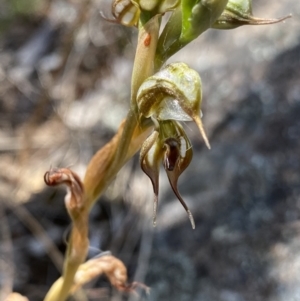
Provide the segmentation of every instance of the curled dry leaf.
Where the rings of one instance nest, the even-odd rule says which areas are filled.
[[[145,285],[141,283],[137,282],[128,283],[127,270],[125,266],[122,261],[111,255],[107,255],[93,258],[82,264],[81,264],[76,273],[73,286],[70,293],[73,293],[79,289],[85,284],[91,281],[91,280],[104,274],[109,280],[112,285],[121,291],[129,292],[133,292],[138,287],[144,288],[147,293],[149,292],[149,288]]]
[[[52,168],[44,174],[44,179],[45,183],[49,186],[55,186],[64,184],[68,187],[69,191],[65,198],[66,208],[67,206],[68,210],[81,209],[83,206],[84,200],[83,196],[84,192],[83,184],[81,180],[78,175],[74,172],[67,168]]]

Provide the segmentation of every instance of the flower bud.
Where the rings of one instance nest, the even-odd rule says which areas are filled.
[[[283,21],[291,16],[287,16],[282,18],[276,19],[271,19],[257,18],[253,16],[252,11],[252,0],[229,0],[227,5],[225,9],[221,15],[218,19],[212,26],[213,28],[220,29],[233,29],[240,26],[245,25],[263,25],[277,23]]]
[[[182,0],[181,4],[182,6],[182,32],[180,38],[181,41],[185,41],[187,43],[193,40],[213,25],[215,21],[219,18],[226,6],[228,0]]]
[[[175,8],[180,2],[179,0],[132,0],[133,3],[143,11],[148,11],[152,12],[156,14],[161,14],[171,10]]]
[[[162,69],[157,73],[145,80],[140,87],[137,94],[137,102],[140,113],[147,118],[152,116],[154,118],[158,120],[166,120],[189,121],[193,120],[197,125],[208,148],[210,148],[200,117],[200,109],[202,98],[202,88],[200,76],[196,71],[190,68],[185,63],[173,63]]]
[[[116,21],[126,26],[136,26],[138,22],[139,18],[140,12],[139,8],[130,1],[132,0],[114,0],[113,4],[112,5],[112,13],[113,15],[116,19]]]
[[[177,186],[178,179],[182,172],[187,168],[191,161],[193,153],[191,144],[182,127],[178,122],[169,120],[165,121],[160,121],[154,120],[156,126],[155,130],[144,143],[141,149],[140,156],[140,164],[143,171],[147,174],[151,181],[153,186],[154,196],[153,219],[153,225],[156,226],[156,221],[159,187],[159,171],[161,162],[162,162],[168,177],[171,186],[175,194],[187,212],[193,229],[195,228],[194,220],[192,215],[186,204],[179,193]]]
[[[163,63],[174,54],[212,26],[222,13],[226,6],[228,0],[181,0],[181,6],[176,6],[159,38],[156,57],[157,65],[159,65]]]

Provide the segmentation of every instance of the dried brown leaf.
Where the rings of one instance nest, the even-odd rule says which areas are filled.
[[[93,279],[101,275],[105,275],[109,280],[112,285],[116,288],[121,291],[129,292],[133,292],[138,286],[144,288],[148,293],[149,289],[146,285],[137,282],[129,283],[128,282],[127,270],[123,262],[117,258],[111,255],[107,255],[93,258],[82,264],[79,267],[74,278],[74,284],[70,292],[73,293],[79,289],[85,284],[89,282]]]

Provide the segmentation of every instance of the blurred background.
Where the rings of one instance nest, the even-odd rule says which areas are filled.
[[[197,129],[190,123],[184,125],[193,145],[194,153],[192,164],[180,178],[179,190],[195,217],[196,229],[192,230],[186,213],[173,194],[165,174],[161,171],[158,220],[156,229],[151,226],[153,199],[151,181],[139,170],[138,155],[127,164],[91,212],[89,258],[108,250],[127,264],[130,281],[140,281],[152,288],[149,297],[139,290],[138,295],[121,293],[113,289],[104,276],[86,287],[86,300],[97,300],[254,301],[285,301],[300,300],[300,57],[300,1],[253,0],[254,15],[261,17],[282,17],[292,13],[293,17],[280,24],[256,27],[243,27],[230,31],[209,30],[170,60],[185,62],[200,73],[203,84],[203,119],[213,150],[206,149]],[[99,0],[1,0],[0,5],[0,287],[3,295],[12,288],[34,301],[42,300],[52,283],[59,277],[70,224],[64,205],[65,190],[46,188],[42,176],[51,167],[70,167],[82,177],[92,155],[113,136],[128,110],[131,74],[136,42],[137,30],[105,21],[99,13],[110,16],[111,1]]]

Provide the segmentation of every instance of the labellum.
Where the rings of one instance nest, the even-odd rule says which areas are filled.
[[[175,194],[187,212],[193,229],[196,227],[191,212],[179,193],[177,186],[178,178],[191,162],[193,153],[191,144],[182,127],[178,122],[170,120],[162,121],[155,120],[156,127],[154,131],[143,144],[140,154],[140,164],[143,171],[147,174],[151,181],[153,186],[154,196],[153,219],[153,225],[156,226],[156,221],[159,187],[159,175],[160,165],[162,162],[171,186]]]

